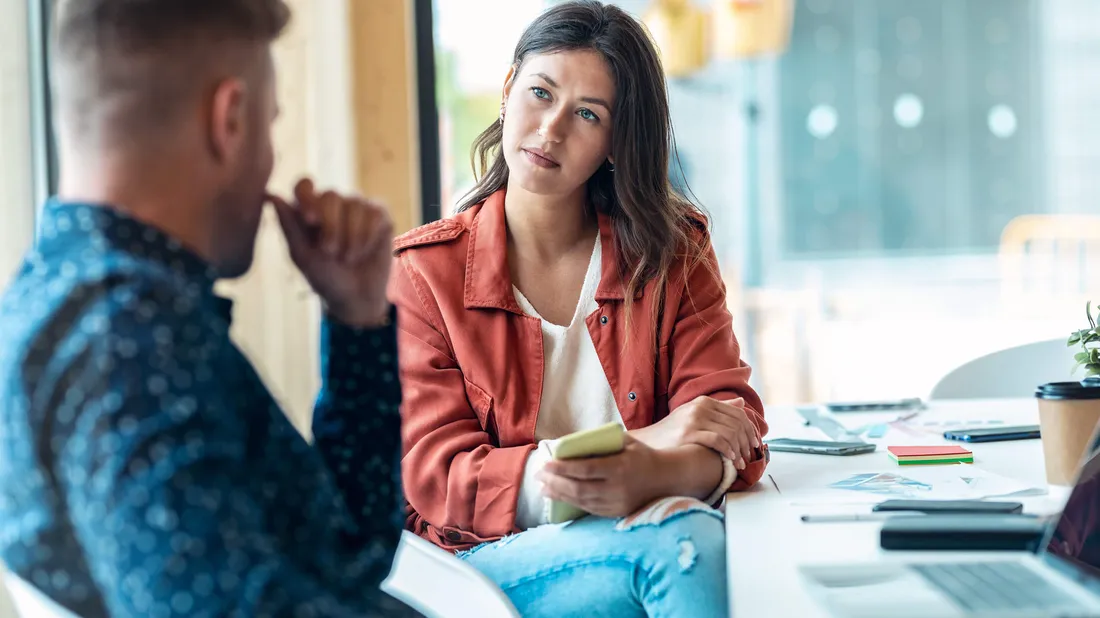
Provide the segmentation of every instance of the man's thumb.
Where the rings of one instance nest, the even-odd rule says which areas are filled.
[[[275,210],[280,224],[292,255],[304,248],[307,242],[307,234],[303,220],[297,210],[285,200],[273,194],[267,194],[267,201],[271,203]]]

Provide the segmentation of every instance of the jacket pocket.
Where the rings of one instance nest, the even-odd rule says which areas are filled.
[[[464,384],[468,400],[478,419],[482,427],[496,437],[495,419],[493,417],[493,398],[484,390],[464,377]]]

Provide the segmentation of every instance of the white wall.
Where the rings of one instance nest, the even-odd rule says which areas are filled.
[[[29,81],[27,57],[27,18],[25,1],[3,0],[0,18],[0,289],[5,285],[18,265],[22,254],[32,239],[34,210],[32,191],[29,118]],[[0,618],[14,618],[16,615],[4,588],[0,585]],[[0,580],[5,573],[0,563]]]

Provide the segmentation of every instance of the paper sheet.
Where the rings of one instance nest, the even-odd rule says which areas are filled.
[[[837,479],[821,489],[785,492],[793,504],[850,504],[879,502],[886,499],[913,499],[946,500],[999,498],[1043,495],[1047,493],[1046,487],[1033,487],[1015,480],[996,474],[970,464],[954,465],[907,469],[896,471],[848,475]]]

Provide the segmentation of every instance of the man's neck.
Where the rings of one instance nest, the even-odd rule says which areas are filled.
[[[214,263],[216,259],[211,231],[215,228],[205,218],[206,209],[200,206],[202,199],[195,196],[193,187],[186,187],[181,180],[190,177],[182,167],[172,174],[167,174],[140,163],[131,163],[119,158],[112,161],[101,161],[99,165],[85,163],[80,159],[70,159],[77,164],[63,166],[57,198],[61,201],[103,205],[117,210],[143,223],[156,228],[178,241],[207,262]]]

